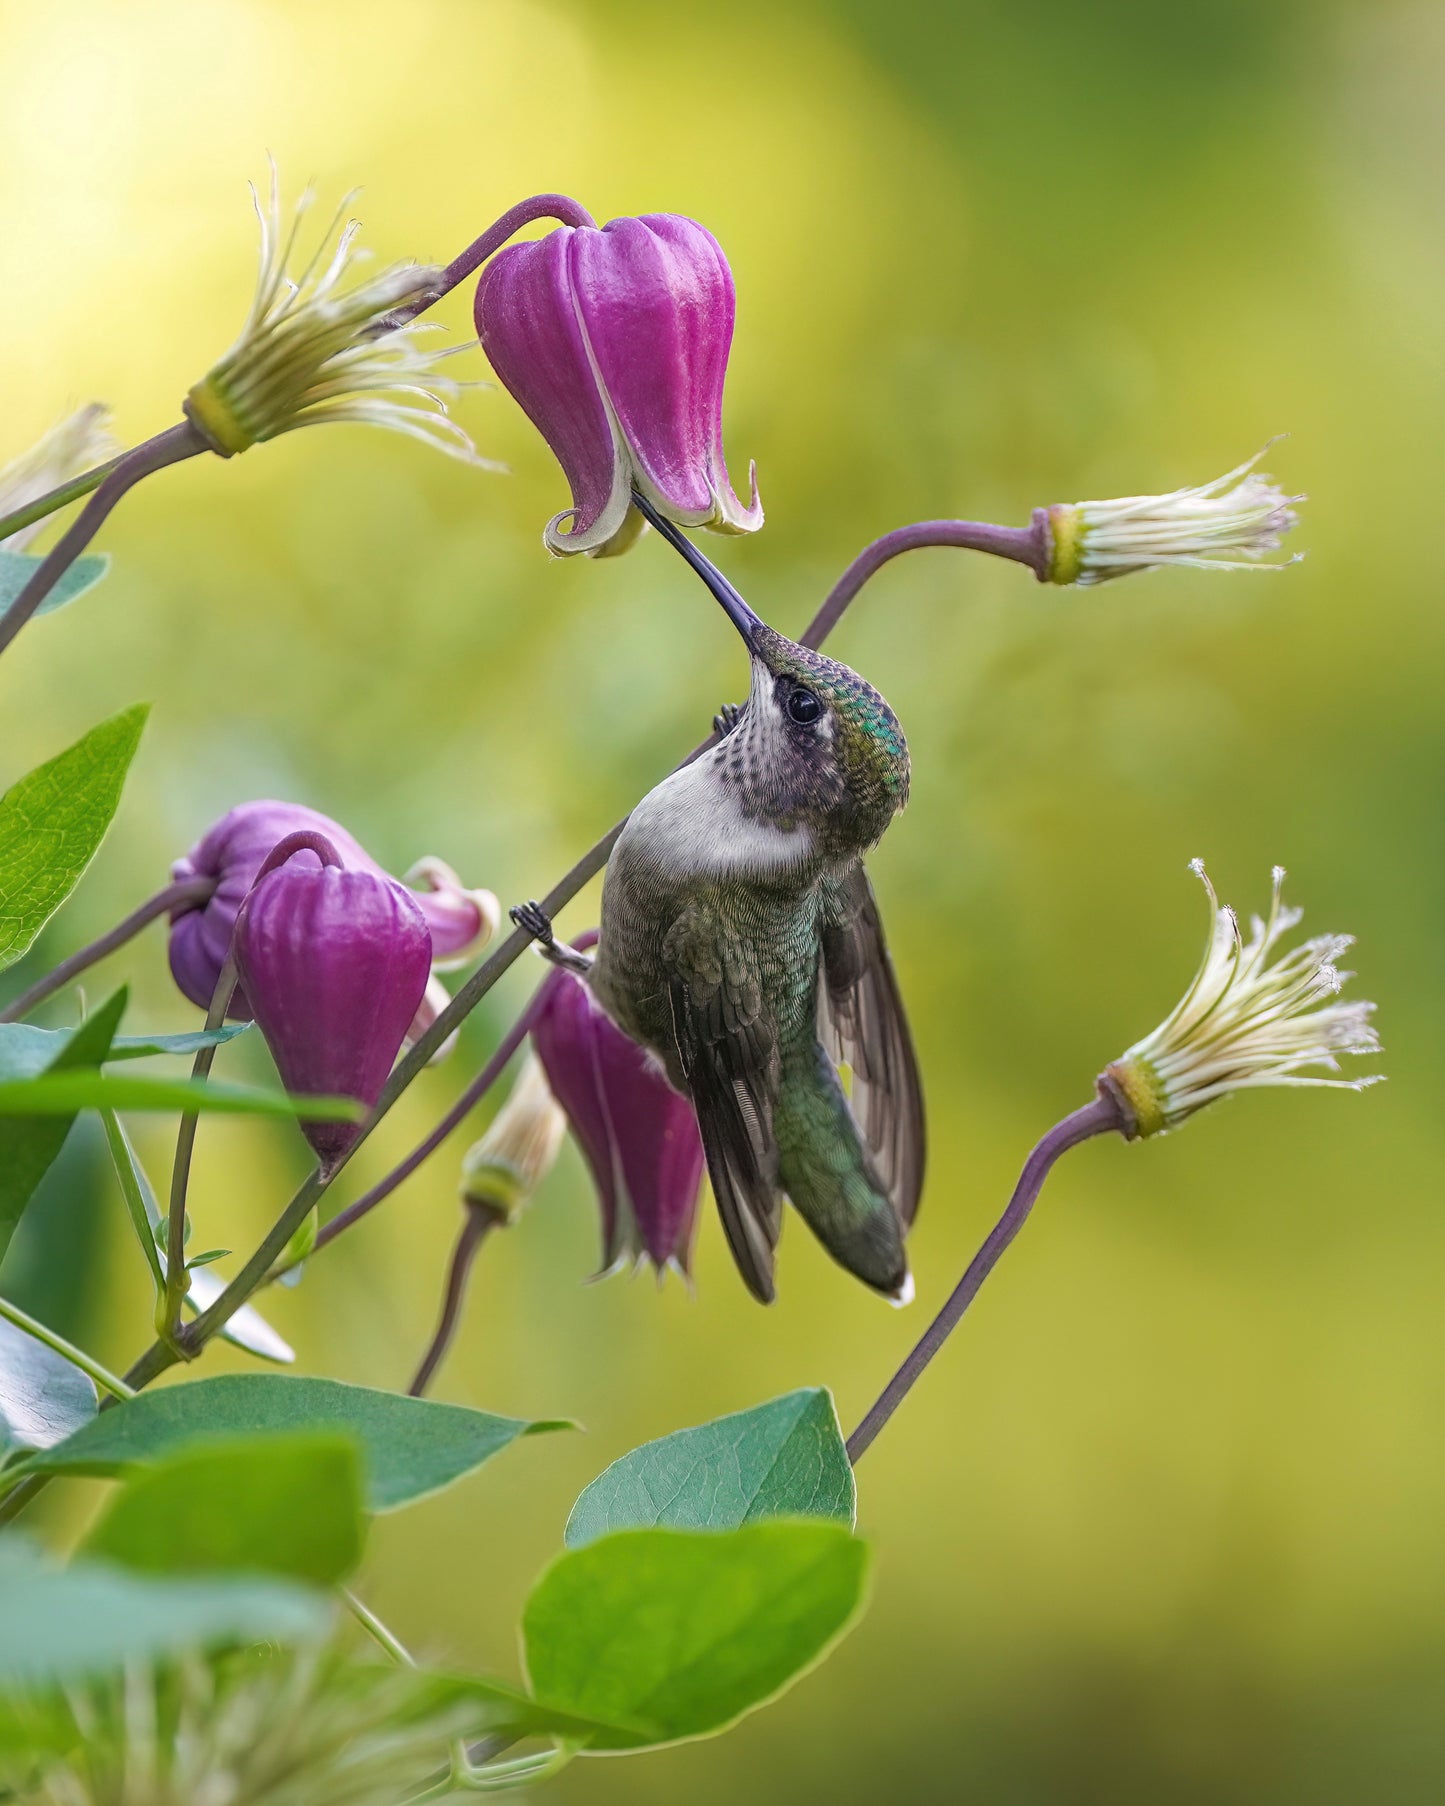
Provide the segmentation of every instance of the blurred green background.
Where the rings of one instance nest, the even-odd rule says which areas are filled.
[[[592,1202],[571,1150],[520,1229],[489,1249],[438,1396],[587,1423],[587,1436],[543,1439],[375,1532],[362,1591],[416,1647],[515,1674],[514,1616],[583,1482],[637,1441],[808,1382],[831,1384],[851,1425],[953,1282],[1041,1130],[1088,1096],[1092,1074],[1167,1010],[1195,964],[1205,915],[1186,860],[1203,854],[1225,898],[1258,908],[1277,860],[1314,928],[1356,931],[1361,992],[1378,999],[1392,1083],[1362,1098],[1305,1092],[1243,1099],[1158,1145],[1094,1144],[1071,1157],[971,1319],[861,1468],[861,1525],[877,1545],[876,1601],[862,1627],[819,1674],[722,1741],[572,1770],[552,1790],[569,1801],[1271,1802],[1437,1801],[1445,1790],[1442,1361],[1442,624],[1428,552],[1445,474],[1445,12],[1415,0],[1247,0],[1170,9],[1140,0],[841,1],[679,9],[644,1],[74,0],[63,8],[0,4],[6,49],[0,156],[7,335],[2,457],[92,394],[111,400],[127,442],[155,431],[241,323],[254,273],[246,181],[273,150],[293,191],[313,173],[328,197],[360,181],[366,244],[444,261],[517,197],[572,190],[598,215],[670,209],[701,217],[727,247],[741,296],[726,427],[735,477],[757,458],[767,531],[709,547],[767,616],[794,633],[859,546],[902,521],[953,513],[1022,523],[1036,504],[1211,478],[1282,430],[1268,468],[1312,498],[1286,575],[1165,573],[1091,592],[1043,591],[1018,569],[943,550],[912,555],[876,580],[833,644],[885,690],[910,731],[915,799],[873,862],[922,1053],[935,1152],[914,1252],[920,1301],[901,1318],[843,1277],[793,1223],[771,1312],[746,1298],[711,1217],[699,1236],[695,1286],[582,1282],[597,1258]],[[504,392],[476,390],[459,410],[499,477],[357,428],[298,434],[230,465],[200,459],[143,487],[104,533],[115,576],[80,605],[33,627],[0,666],[4,782],[138,697],[156,708],[119,820],[89,877],[17,977],[32,976],[146,896],[211,818],[248,796],[294,796],[338,816],[395,871],[434,851],[510,902],[539,892],[688,745],[745,678],[732,633],[654,540],[614,563],[549,562],[539,532],[566,499],[558,469]],[[378,1214],[266,1307],[311,1371],[400,1386],[430,1331],[470,1126]],[[146,1341],[144,1275],[98,1146],[76,1136],[5,1268],[5,1286],[119,1364]],[[269,1220],[305,1163],[286,1131],[217,1119],[202,1131],[192,1197],[204,1245],[240,1246]],[[537,975],[524,965],[357,1160],[350,1196],[417,1139],[479,1062]],[[138,1026],[188,1026],[155,932],[93,981],[131,979]],[[52,1529],[73,1529],[92,1495],[53,1490]],[[244,1043],[221,1067],[259,1077],[264,1056]],[[437,310],[465,338],[468,297]],[[169,1132],[142,1126],[158,1171]]]

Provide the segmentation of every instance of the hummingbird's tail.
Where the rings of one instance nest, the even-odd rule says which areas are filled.
[[[911,1279],[904,1243],[904,1230],[860,1136],[831,1058],[816,1043],[811,1054],[802,1054],[798,1069],[786,1073],[775,1108],[773,1128],[779,1155],[779,1179],[790,1200],[834,1259],[865,1283],[902,1304],[911,1296]]]

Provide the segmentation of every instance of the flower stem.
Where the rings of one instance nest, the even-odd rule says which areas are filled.
[[[415,1669],[418,1665],[407,1649],[376,1614],[371,1611],[357,1595],[343,1585],[337,1589],[349,1611],[380,1647],[400,1666]]]
[[[186,1112],[180,1120],[172,1172],[168,1214],[165,1291],[159,1307],[157,1330],[164,1342],[176,1343],[181,1321],[183,1303],[189,1289],[190,1278],[185,1261],[186,1200],[192,1157],[199,1117],[197,1112]],[[217,979],[204,1025],[209,1032],[222,1026],[236,987],[236,966],[233,952],[228,951]],[[193,1062],[192,1079],[203,1079],[209,1074],[216,1052],[214,1044],[199,1048]]]
[[[1123,1120],[1113,1099],[1103,1094],[1051,1128],[1030,1153],[1006,1209],[943,1306],[883,1392],[848,1439],[846,1448],[850,1461],[856,1466],[963,1316],[990,1272],[1023,1226],[1055,1161],[1067,1150],[1092,1137],[1108,1132],[1123,1132]]]
[[[538,995],[534,997],[504,1037],[485,1066],[433,1129],[403,1160],[367,1192],[326,1224],[319,1232],[313,1253],[318,1251],[367,1214],[418,1168],[471,1112],[495,1083],[531,1028]]]
[[[799,643],[815,649],[833,628],[859,591],[883,565],[905,552],[932,547],[947,547],[979,551],[1025,564],[1033,570],[1040,583],[1047,580],[1049,545],[1047,509],[1038,509],[1029,528],[1010,528],[987,523],[955,520],[921,521],[886,533],[859,553],[838,579]]]
[[[463,1305],[472,1266],[486,1235],[502,1221],[496,1214],[474,1204],[467,1204],[462,1226],[453,1249],[442,1308],[436,1330],[408,1390],[409,1397],[422,1397],[451,1344]]]
[[[91,493],[121,462],[128,454],[120,453],[109,460],[49,491],[0,519],[0,545],[14,534],[57,511],[71,502]]]
[[[461,283],[522,227],[539,219],[548,218],[572,227],[595,227],[595,219],[580,203],[563,194],[549,193],[531,197],[512,207],[445,267],[439,287],[425,298],[388,314],[371,329],[377,335],[394,330],[416,317]]]
[[[84,1372],[102,1389],[123,1400],[134,1397],[134,1390],[94,1359],[6,1299],[0,1296],[0,1315],[28,1335],[47,1346]]]
[[[58,541],[0,619],[0,654],[5,650],[36,611],[67,569],[82,553],[119,500],[144,477],[209,449],[189,421],[183,421],[129,451],[101,482],[83,510]]]
[[[21,1020],[46,999],[61,989],[72,979],[123,945],[153,920],[184,904],[203,902],[215,889],[215,880],[209,877],[197,877],[175,882],[154,895],[109,931],[68,957],[0,1011],[0,1023]]]

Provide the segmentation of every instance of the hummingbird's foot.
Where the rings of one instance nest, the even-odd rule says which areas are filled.
[[[510,918],[517,927],[532,937],[543,957],[562,969],[583,977],[591,972],[593,956],[559,943],[556,939],[551,919],[535,900],[509,910]]]
[[[726,738],[737,725],[745,705],[724,704],[713,719],[714,732],[719,740]]]

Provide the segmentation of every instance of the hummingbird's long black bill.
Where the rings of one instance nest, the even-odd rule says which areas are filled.
[[[664,518],[635,485],[631,493],[634,504],[656,531],[679,553],[712,593],[750,648],[755,631],[764,624],[729,581],[676,525]]]

